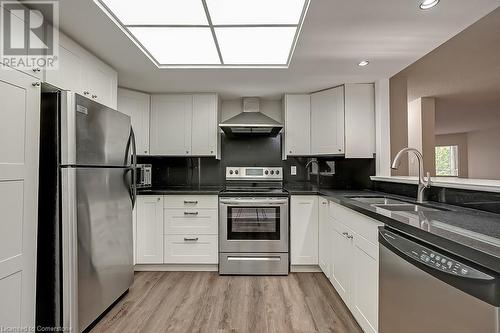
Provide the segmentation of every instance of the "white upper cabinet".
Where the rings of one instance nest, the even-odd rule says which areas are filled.
[[[348,84],[307,95],[285,95],[283,99],[283,106],[285,117],[285,128],[283,156],[284,160],[288,156],[343,155],[347,158],[373,158],[375,150],[375,100],[373,84]]]
[[[197,94],[193,96],[193,107],[192,130],[192,154],[200,156],[213,156],[217,154],[218,142],[218,98],[216,94]]]
[[[289,156],[298,155],[311,155],[311,124],[310,95],[306,94],[298,95],[288,94],[284,96],[283,103],[285,119],[284,140],[284,154]]]
[[[218,156],[218,136],[218,96],[215,94],[169,94],[167,95],[152,95],[151,100],[150,150],[151,154],[156,155],[189,156]]]
[[[291,265],[318,265],[318,196],[297,195],[290,198],[290,237]]]
[[[90,53],[68,37],[61,33],[59,35],[59,54],[58,69],[45,70],[45,81],[61,89],[73,91],[86,97],[92,99],[113,109],[117,109],[117,72]]]
[[[346,158],[373,158],[375,151],[375,99],[374,84],[346,84],[345,87],[345,154]]]
[[[191,129],[193,109],[193,100],[192,95],[181,95],[152,95],[151,100],[151,113],[150,144],[151,154],[156,155],[191,155]]]
[[[311,97],[311,153],[314,155],[344,154],[344,86],[338,87],[312,94]]]
[[[150,124],[149,120],[150,116],[150,95],[126,89],[118,88],[118,111],[126,114],[131,117],[131,123],[135,134],[137,150],[137,155],[149,155],[149,128]]]

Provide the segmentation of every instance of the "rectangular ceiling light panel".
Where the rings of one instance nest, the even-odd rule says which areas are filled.
[[[107,7],[120,22],[125,25],[208,25],[206,14],[201,0],[109,0],[101,0],[103,4]]]
[[[93,0],[159,68],[180,67],[208,68],[219,67],[288,67],[310,0],[140,0]]]
[[[243,64],[255,65],[262,64],[286,64],[294,39],[296,27],[241,27],[229,28],[216,28],[215,31],[220,48],[225,64],[230,64],[234,65]]]
[[[143,47],[147,49],[151,56],[155,58],[160,64],[173,65],[188,65],[205,64],[210,65],[217,64],[221,64],[210,28],[201,28],[185,27],[181,28],[173,27],[131,27],[129,30]]]
[[[304,5],[305,0],[206,0],[206,1],[213,25],[256,25],[260,24],[267,25],[273,24],[286,25],[297,25],[299,24]]]

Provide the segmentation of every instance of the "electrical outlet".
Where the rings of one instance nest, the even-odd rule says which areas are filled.
[[[295,166],[291,166],[291,175],[297,175],[297,167]]]

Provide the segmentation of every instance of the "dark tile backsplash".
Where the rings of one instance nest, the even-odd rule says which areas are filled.
[[[222,159],[219,161],[214,158],[200,157],[176,157],[138,156],[138,163],[147,163],[153,165],[152,182],[154,188],[158,188],[170,186],[212,186],[224,184],[225,168],[229,166],[251,166],[274,167],[283,166],[285,183],[298,184],[311,182],[316,183],[315,175],[308,176],[305,166],[310,159],[305,157],[292,157],[285,161],[282,160],[281,145],[281,136],[273,137],[235,137],[229,138],[222,134],[221,145]],[[326,161],[335,161],[335,175],[321,175],[321,184],[329,188],[348,189],[362,189],[371,188],[370,176],[375,174],[375,159],[347,159],[340,157],[333,158],[318,158],[322,170],[329,170]],[[290,171],[292,165],[297,167],[297,175],[291,176]]]
[[[454,205],[462,207],[475,209],[500,214],[500,193],[474,191],[461,189],[447,188],[432,186],[426,190],[426,200]],[[417,185],[396,183],[374,181],[373,184],[373,190],[416,198],[417,190]]]

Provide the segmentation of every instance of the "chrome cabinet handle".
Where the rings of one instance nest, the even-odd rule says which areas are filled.
[[[35,72],[39,72],[42,70],[39,68],[33,68],[32,71]]]
[[[343,232],[342,235],[344,235],[346,238],[349,234],[347,232]]]
[[[90,94],[89,91],[84,91],[85,92],[83,92],[85,96],[86,94],[86,96]]]
[[[200,213],[198,212],[184,212],[184,215],[197,215]]]
[[[197,241],[200,239],[198,237],[194,238],[188,238],[184,237],[184,241]]]
[[[348,234],[347,237],[347,239],[353,239],[353,236]]]
[[[184,204],[198,204],[198,201],[192,201],[184,200]]]
[[[37,87],[39,87],[41,85],[40,82],[34,82],[33,81],[32,86]]]
[[[92,99],[93,97],[94,99],[98,97],[97,95],[92,95]]]

